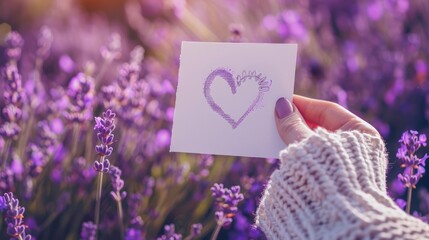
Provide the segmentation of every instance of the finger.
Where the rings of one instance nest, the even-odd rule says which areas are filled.
[[[307,125],[304,119],[299,112],[297,108],[292,105],[289,101],[284,98],[280,98],[276,103],[275,112],[275,120],[277,128],[279,135],[285,144],[289,145],[289,144],[300,141],[308,137],[314,133]]]
[[[339,105],[335,103],[327,101],[319,100],[303,97],[298,95],[294,95],[293,101],[299,110],[306,121],[322,127],[332,131],[339,130],[337,129],[346,130],[358,130],[369,133],[373,134],[378,133],[372,126],[346,109]]]

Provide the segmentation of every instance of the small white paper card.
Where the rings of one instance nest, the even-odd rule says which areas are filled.
[[[182,42],[178,83],[170,149],[171,152],[181,152],[265,158],[278,158],[279,152],[285,147],[276,130],[274,115],[275,103],[281,97],[291,100],[293,95],[297,50],[297,44],[236,43]]]

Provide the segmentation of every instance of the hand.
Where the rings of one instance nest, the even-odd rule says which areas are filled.
[[[280,98],[276,103],[275,110],[275,119],[277,128],[280,136],[287,145],[296,142],[300,141],[314,134],[313,128],[321,127],[330,131],[343,130],[356,130],[361,132],[370,134],[375,136],[379,136],[378,131],[371,125],[336,103],[308,98],[297,95],[294,95],[292,104],[284,98]]]

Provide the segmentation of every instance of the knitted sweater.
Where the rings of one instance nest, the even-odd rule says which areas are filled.
[[[380,138],[354,131],[330,133],[322,129],[317,129],[314,135],[298,143],[290,145],[280,153],[281,165],[272,175],[257,212],[256,224],[263,230],[268,239],[375,239],[429,239],[429,225],[407,214],[394,203],[386,192],[386,177],[387,157],[384,144]]]

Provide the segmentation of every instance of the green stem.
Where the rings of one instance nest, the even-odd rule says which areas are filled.
[[[406,211],[409,215],[410,214],[411,204],[412,192],[412,188],[414,188],[410,185],[408,188],[407,200]],[[410,177],[413,176],[413,167],[410,167]]]
[[[96,234],[95,239],[97,239],[97,234],[99,229],[100,211],[101,199],[102,191],[103,173],[101,172],[98,173],[97,190],[96,201],[95,218],[94,216],[96,228]],[[104,157],[101,157],[101,163],[102,165],[104,161]]]
[[[18,156],[21,158],[19,159],[24,159],[25,150],[25,146],[26,148],[30,136],[31,130],[34,124],[35,118],[34,114],[33,109],[30,108],[29,113],[30,117],[28,121],[28,124],[25,125],[25,129],[18,143]]]
[[[79,134],[80,130],[79,128],[79,124],[75,123],[73,126],[73,142],[71,154],[73,158],[76,153],[79,140]]]
[[[93,137],[91,133],[89,132],[87,132],[86,135],[86,143],[85,156],[86,162],[90,162],[93,155],[93,149],[94,149],[92,141],[93,140],[92,137]]]
[[[115,202],[117,202],[118,212],[119,223],[120,231],[120,239],[123,240],[124,238],[124,234],[123,217],[123,210],[121,201],[120,199]],[[120,193],[118,192],[117,191],[117,196],[120,197]]]
[[[211,235],[211,240],[216,240],[219,233],[221,229],[222,226],[223,225],[218,223],[216,228],[212,236]]]
[[[71,165],[72,161],[76,154],[79,141],[80,126],[78,123],[74,123],[73,126],[72,145],[70,153],[67,158],[64,164],[65,164],[65,169],[69,169],[69,168]]]
[[[11,144],[11,140],[10,139],[6,139],[4,145],[3,152],[3,156],[2,169],[4,170],[6,168],[9,155],[10,148]]]

